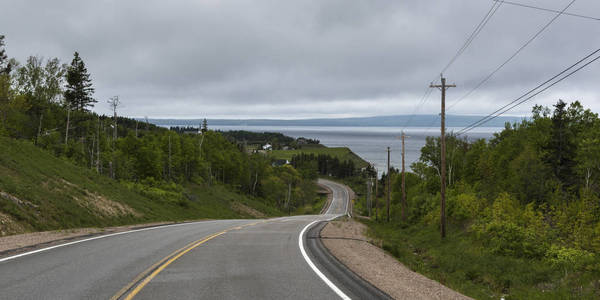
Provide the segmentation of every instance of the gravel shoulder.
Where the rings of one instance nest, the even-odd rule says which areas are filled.
[[[351,219],[329,222],[321,232],[321,239],[328,250],[341,262],[358,275],[395,299],[472,299],[420,274],[410,270],[393,257],[380,248],[373,245],[371,240],[366,236],[367,226]]]
[[[158,222],[152,223],[103,228],[86,228],[59,230],[53,231],[37,232],[0,237],[0,258],[14,255],[30,251],[60,244],[90,237],[95,236],[120,232],[150,227],[172,224],[174,222]]]

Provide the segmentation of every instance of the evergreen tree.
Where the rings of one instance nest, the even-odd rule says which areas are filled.
[[[4,35],[0,35],[0,75],[8,75],[11,71],[11,65],[8,60],[4,47],[5,45],[4,40],[5,36]]]
[[[87,111],[87,107],[93,107],[93,104],[98,101],[91,97],[94,92],[91,81],[90,76],[84,63],[77,52],[75,52],[71,64],[67,69],[66,78],[67,84],[65,94],[64,92],[65,101],[69,108],[79,111]]]
[[[576,146],[574,142],[575,138],[572,129],[571,119],[568,113],[567,104],[560,99],[555,106],[555,109],[551,119],[552,123],[550,138],[545,148],[546,152],[546,162],[552,166],[554,174],[566,187],[571,186],[574,182],[574,178],[575,154]]]
[[[204,119],[203,119],[201,131],[203,132],[201,133],[204,133],[208,131],[207,122],[206,118]]]

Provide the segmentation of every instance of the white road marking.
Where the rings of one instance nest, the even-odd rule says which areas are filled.
[[[310,267],[335,293],[343,299],[347,300],[351,299],[324,275],[314,264],[310,259],[306,253],[303,243],[303,239],[305,232],[309,227],[318,222],[318,220],[310,223],[306,226],[303,229],[300,233],[298,241],[300,250],[305,260]],[[333,217],[328,220],[334,219]]]
[[[0,263],[11,260],[21,257],[30,255],[62,247],[94,240],[125,234],[143,231],[172,227],[180,226],[189,225],[200,223],[212,223],[217,221],[201,221],[197,222],[182,223],[167,225],[157,226],[127,231],[97,236],[95,237],[75,241],[57,245],[48,247],[19,254],[0,259]]]
[[[299,235],[298,242],[301,253],[303,257],[307,263],[311,268],[331,289],[340,297],[345,300],[351,299],[323,274],[315,265],[310,259],[305,251],[303,242],[305,233],[307,229],[320,220],[315,220],[307,225],[303,228]],[[332,200],[328,209],[325,214],[332,214],[329,212],[333,209],[335,201],[340,196],[335,194],[339,194],[339,190],[337,184],[333,184],[338,188],[332,188]],[[330,221],[342,215],[343,214],[338,214],[333,216],[325,221]],[[348,201],[346,201],[346,214],[348,214]],[[348,200],[349,197],[344,198]],[[345,188],[342,189],[345,190]]]

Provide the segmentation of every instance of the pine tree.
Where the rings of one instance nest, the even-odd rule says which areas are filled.
[[[87,107],[93,107],[93,104],[98,101],[91,97],[94,92],[91,81],[90,76],[84,63],[77,52],[75,52],[71,64],[67,69],[66,79],[67,83],[66,89],[64,94],[66,103],[69,109],[73,109],[79,111],[87,111]]]
[[[203,132],[201,133],[204,133],[208,131],[207,122],[207,120],[205,119],[203,119],[201,131]]]
[[[4,40],[5,36],[4,35],[0,35],[0,75],[8,75],[11,71],[11,65],[8,60],[4,47],[5,45]]]

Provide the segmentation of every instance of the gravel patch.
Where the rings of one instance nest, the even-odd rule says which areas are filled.
[[[358,275],[395,299],[471,299],[439,283],[409,269],[392,256],[388,254],[380,248],[373,245],[371,240],[365,235],[367,227],[363,224],[351,219],[347,220],[335,221],[328,223],[321,232],[322,241],[328,250],[341,262]]]

